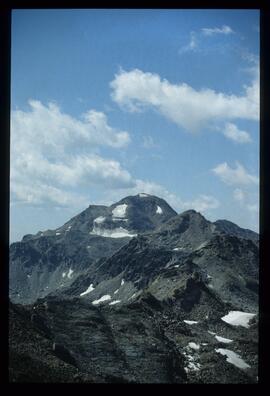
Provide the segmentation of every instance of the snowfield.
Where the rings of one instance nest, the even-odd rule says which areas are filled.
[[[184,321],[185,323],[191,325],[199,323],[197,322],[199,321],[185,320]]]
[[[97,305],[102,302],[106,301],[111,300],[111,296],[109,295],[105,295],[103,296],[99,299],[98,300],[94,300],[92,303],[93,305]]]
[[[116,238],[131,237],[129,238],[135,237],[138,235],[136,234],[130,234],[128,230],[127,230],[122,227],[117,228],[113,229],[102,229],[94,227],[92,231],[89,233],[92,235],[96,235],[104,237]]]
[[[227,356],[226,360],[227,362],[232,364],[239,368],[244,369],[251,367],[236,353],[230,350],[226,349],[218,348],[220,349],[215,349],[216,352],[221,354]]]
[[[215,337],[217,340],[218,341],[224,343],[229,343],[233,342],[233,340],[229,339],[219,336],[216,335]]]
[[[74,271],[70,268],[67,275],[68,278],[71,279],[73,275]]]
[[[80,294],[80,296],[86,295],[87,294],[94,290],[93,284],[90,284],[90,285],[87,290]]]
[[[156,213],[158,214],[162,214],[163,212],[160,206],[157,206]]]
[[[246,328],[249,328],[249,321],[257,314],[243,312],[239,311],[230,311],[228,314],[221,318],[223,321],[234,326],[242,326]]]
[[[94,218],[94,223],[99,224],[100,224],[104,222],[106,218],[104,216],[101,216],[97,217],[95,220]]]
[[[196,342],[189,342],[188,345],[188,347],[195,350],[199,350],[200,349],[200,345],[195,343]]]
[[[113,305],[117,304],[121,302],[121,300],[116,300],[111,302],[110,301],[109,305]]]
[[[115,207],[112,211],[112,217],[121,218],[125,218],[126,216],[126,210],[128,206],[127,204],[121,204],[123,205],[119,205]]]

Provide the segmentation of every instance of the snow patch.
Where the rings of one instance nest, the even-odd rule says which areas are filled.
[[[126,214],[126,210],[128,206],[127,204],[121,204],[123,205],[119,205],[115,207],[112,211],[112,217],[121,218],[125,218]]]
[[[216,352],[221,354],[227,356],[226,360],[227,362],[232,364],[239,368],[244,369],[251,367],[251,366],[246,363],[238,354],[230,350],[219,348],[220,349],[215,349]]]
[[[148,197],[148,194],[143,193],[139,193],[139,196],[142,197]]]
[[[129,300],[135,297],[137,293],[135,293],[127,300]]]
[[[208,331],[208,333],[212,335],[216,335],[216,333],[211,331]]]
[[[199,363],[190,362],[189,361],[188,366],[184,367],[184,370],[188,373],[190,371],[199,371],[201,366]]]
[[[104,222],[106,218],[104,216],[100,216],[98,217],[95,219],[94,220],[95,225],[96,224],[100,224]]]
[[[181,247],[177,247],[172,250],[175,251],[183,250],[185,249]]]
[[[116,300],[111,302],[110,301],[109,305],[113,305],[117,304],[121,302],[121,300]]]
[[[185,320],[184,321],[185,323],[191,325],[199,323],[197,322],[199,321]]]
[[[162,214],[163,212],[163,211],[160,206],[157,206],[156,213],[158,214]]]
[[[178,265],[173,266],[176,268],[177,268],[180,266]]]
[[[80,296],[86,295],[87,294],[94,290],[93,284],[90,284],[90,285],[87,290],[80,294]]]
[[[59,235],[61,235],[61,232],[56,232],[57,237]]]
[[[62,275],[63,279],[66,275],[66,272],[63,272]]]
[[[92,231],[89,233],[92,235],[96,235],[104,237],[116,238],[131,237],[129,238],[135,237],[138,235],[136,234],[130,234],[129,231],[121,227],[114,229],[98,229],[94,227]]]
[[[229,343],[233,342],[233,340],[229,339],[219,336],[215,335],[215,337],[217,340],[218,341],[224,343]]]
[[[123,286],[125,282],[123,278],[121,281],[121,286]]]
[[[75,272],[70,268],[67,275],[68,278],[71,279],[73,275],[71,275]]]
[[[114,290],[114,294],[116,294],[120,291],[119,290],[118,288],[115,292]]]
[[[126,222],[129,220],[125,218],[112,218],[112,221],[115,222],[122,221]]]
[[[188,347],[195,350],[199,350],[200,349],[200,345],[195,343],[196,342],[189,342],[188,345]]]
[[[92,303],[93,305],[97,305],[102,302],[106,301],[111,300],[111,296],[109,295],[103,295],[100,299],[96,300],[95,299]]]
[[[229,313],[223,317],[222,316],[221,320],[234,326],[242,326],[246,328],[249,328],[249,321],[257,314],[243,312],[239,311],[229,311]]]
[[[32,275],[27,275],[28,278],[32,277],[30,276]]]

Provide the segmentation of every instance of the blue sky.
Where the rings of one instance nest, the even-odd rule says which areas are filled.
[[[12,70],[11,157],[11,242],[22,238],[25,234],[59,226],[90,204],[110,204],[125,196],[145,192],[162,197],[179,212],[192,208],[198,210],[211,220],[225,218],[247,228],[258,230],[259,119],[259,10],[84,10],[14,10],[12,17]]]

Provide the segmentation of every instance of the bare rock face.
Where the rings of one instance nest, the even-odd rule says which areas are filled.
[[[10,247],[10,296],[13,301],[19,303],[33,303],[37,298],[46,296],[53,291],[70,285],[79,274],[98,259],[109,257],[138,234],[153,230],[177,214],[165,201],[159,198],[145,194],[140,195],[127,197],[109,207],[103,206],[90,205],[87,209],[57,229],[39,232],[35,235],[26,235],[21,242],[13,243]]]
[[[192,209],[177,215],[164,200],[145,194],[140,194],[134,197],[127,197],[110,207],[100,206],[91,206],[58,229],[24,237],[22,241],[11,245],[10,264],[10,313],[10,379],[15,382],[109,382],[150,383],[255,383],[257,379],[258,271],[258,234],[223,220],[212,223]],[[28,367],[21,364],[21,358],[28,360]],[[225,321],[229,312],[233,320]]]

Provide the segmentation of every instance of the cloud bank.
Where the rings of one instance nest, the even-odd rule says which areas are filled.
[[[243,87],[243,95],[229,95],[209,89],[205,89],[197,90],[184,83],[172,84],[165,79],[162,80],[158,74],[144,72],[138,69],[134,69],[129,72],[122,70],[118,73],[110,84],[112,91],[111,96],[114,102],[123,108],[131,112],[140,111],[147,109],[152,109],[157,111],[163,116],[188,131],[195,131],[210,123],[221,121],[228,121],[236,119],[254,120],[258,121],[259,117],[259,82],[258,74],[257,72],[251,85]]]
[[[130,174],[122,168],[119,162],[112,159],[104,158],[94,152],[98,146],[107,146],[115,148],[121,148],[126,146],[130,140],[129,134],[125,131],[120,131],[111,127],[108,123],[105,114],[94,110],[87,112],[80,120],[62,112],[56,104],[50,103],[46,107],[40,101],[29,101],[30,111],[14,110],[11,115],[11,201],[38,204],[52,201],[58,205],[75,205],[79,202],[84,202],[84,197],[73,191],[74,187],[81,186],[88,186],[101,184],[111,188],[131,187],[135,184]]]

